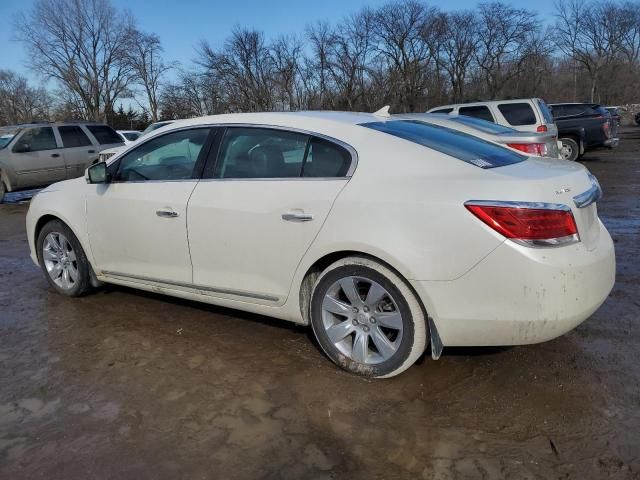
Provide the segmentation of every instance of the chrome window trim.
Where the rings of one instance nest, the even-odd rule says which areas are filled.
[[[589,173],[589,177],[593,185],[587,190],[573,197],[573,201],[577,208],[585,208],[598,201],[602,198],[602,191],[598,181],[595,176]]]
[[[168,286],[180,287],[199,291],[199,293],[206,292],[237,296],[241,297],[258,299],[273,302],[279,302],[280,298],[272,295],[222,288],[204,286],[191,283],[173,281],[161,280],[155,278],[142,276],[133,275],[117,272],[103,270],[99,276],[111,277],[115,277],[126,280],[151,283]]]
[[[545,209],[567,211],[571,211],[570,207],[564,204],[555,203],[539,202],[513,201],[489,200],[469,200],[464,203],[465,206],[471,204],[476,205],[491,206],[506,207],[530,209]]]

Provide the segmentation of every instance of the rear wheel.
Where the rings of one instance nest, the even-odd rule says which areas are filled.
[[[560,151],[561,158],[566,159],[564,160],[574,161],[578,159],[580,155],[580,149],[578,143],[574,139],[570,138],[561,138],[562,147]]]
[[[314,287],[311,302],[311,324],[316,337],[327,356],[345,370],[365,376],[378,377],[389,377],[397,375],[411,366],[424,352],[426,345],[426,325],[424,313],[415,295],[402,279],[393,271],[380,263],[365,257],[348,257],[332,264],[320,275]]]
[[[79,296],[90,289],[90,265],[79,242],[67,225],[57,220],[52,220],[45,225],[39,233],[36,245],[41,268],[49,284],[59,293],[69,296]]]

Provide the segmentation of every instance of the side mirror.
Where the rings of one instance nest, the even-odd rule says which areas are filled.
[[[99,184],[108,183],[109,180],[107,170],[107,166],[105,162],[99,162],[92,165],[86,169],[85,176],[87,183],[92,184]]]
[[[31,151],[29,144],[20,142],[15,145],[15,146],[13,150],[14,153],[26,153]]]

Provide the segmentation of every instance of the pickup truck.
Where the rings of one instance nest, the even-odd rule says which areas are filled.
[[[617,136],[617,126],[610,114],[605,108],[597,104],[585,103],[562,103],[550,105],[555,123],[558,129],[558,138],[562,145],[560,152],[561,158],[574,161],[581,157],[586,151],[602,147],[615,148],[619,142]]]

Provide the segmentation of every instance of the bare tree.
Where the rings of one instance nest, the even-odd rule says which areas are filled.
[[[377,11],[375,31],[376,39],[376,48],[379,55],[388,65],[390,94],[392,91],[397,98],[395,102],[400,110],[412,111],[426,106],[427,87],[430,71],[434,69],[437,52],[437,45],[434,34],[440,31],[438,24],[441,18],[436,8],[426,6],[416,0],[407,0],[386,4]]]
[[[7,70],[0,70],[0,124],[9,124],[22,123],[40,120],[47,120],[49,117],[52,100],[50,96],[45,89],[41,87],[35,88],[30,86],[26,78],[11,71]]]
[[[162,54],[163,49],[159,37],[154,34],[150,34],[135,30],[131,36],[131,47],[127,53],[127,60],[132,68],[135,76],[135,81],[143,87],[148,107],[152,122],[157,122],[159,118],[159,92],[164,74],[176,66],[175,63],[168,64],[163,61]]]
[[[127,94],[127,90],[133,79],[133,70],[126,60],[133,29],[133,20],[129,15],[116,11],[109,0],[37,0],[28,14],[20,14],[15,18],[14,25],[17,37],[28,47],[33,68],[44,76],[55,79],[61,86],[75,94],[82,102],[85,116],[94,120],[103,119],[110,115],[117,99]]]
[[[446,14],[443,19],[445,32],[442,37],[442,41],[440,45],[438,60],[441,67],[448,77],[451,88],[451,97],[454,102],[459,102],[464,99],[466,83],[478,44],[478,24],[473,11],[463,11]]]
[[[502,94],[502,86],[509,80],[523,73],[523,63],[531,49],[536,34],[539,28],[536,14],[528,10],[515,8],[501,2],[481,3],[478,8],[478,14],[480,27],[479,34],[479,47],[476,52],[475,56],[485,82],[489,98],[495,98]]]

